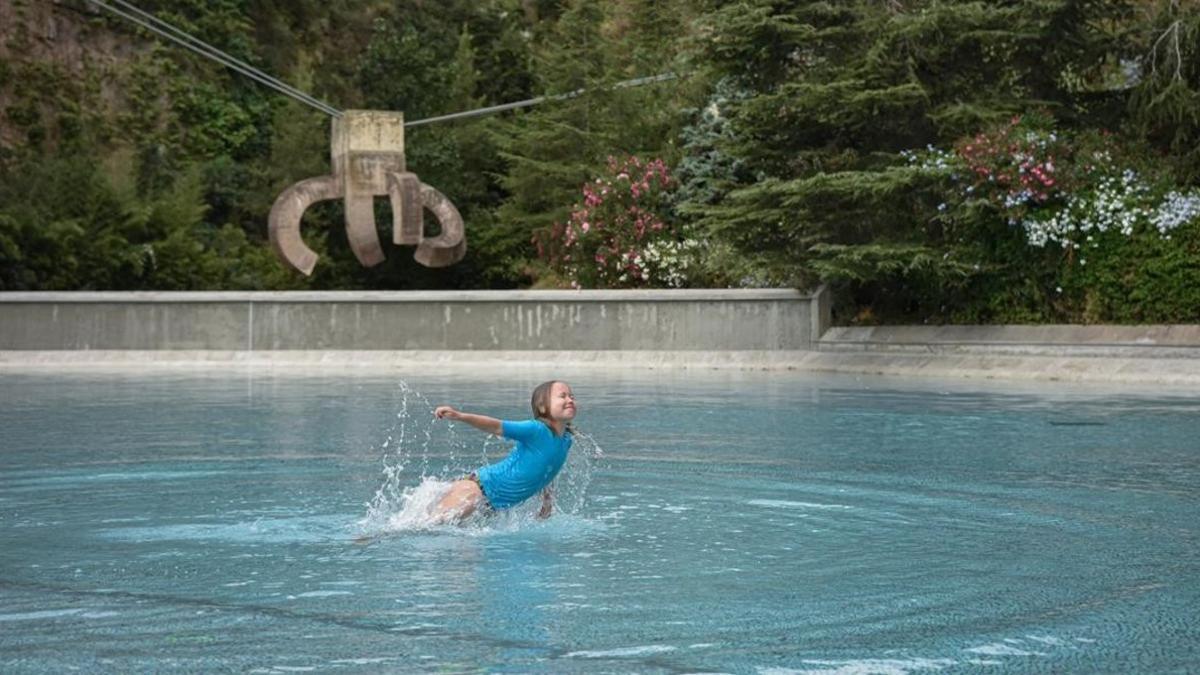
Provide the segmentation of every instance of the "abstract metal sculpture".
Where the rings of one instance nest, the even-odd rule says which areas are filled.
[[[428,267],[445,267],[461,260],[466,250],[463,221],[453,203],[433,187],[420,182],[416,174],[406,171],[404,149],[404,126],[402,113],[348,110],[332,120],[331,154],[333,174],[304,180],[290,186],[279,195],[269,214],[269,231],[272,248],[285,263],[306,275],[310,276],[319,256],[304,243],[300,233],[300,220],[307,207],[319,201],[344,198],[347,235],[353,253],[364,266],[373,266],[385,260],[376,228],[373,199],[377,196],[388,196],[393,214],[393,240],[395,244],[416,245],[415,260]],[[424,236],[424,209],[429,209],[440,223],[441,233],[431,239]]]

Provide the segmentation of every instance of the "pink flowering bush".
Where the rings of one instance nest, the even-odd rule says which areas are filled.
[[[581,186],[581,198],[565,223],[555,223],[551,230],[534,237],[538,255],[562,281],[574,288],[620,288],[679,287],[687,283],[687,270],[693,264],[699,248],[698,242],[683,239],[666,217],[669,194],[675,183],[662,159],[644,161],[635,156],[620,158],[610,157],[603,175]]]
[[[1064,186],[1062,160],[1070,156],[1070,149],[1056,134],[1023,124],[1021,117],[1015,117],[1007,124],[989,133],[981,133],[956,145],[954,150],[967,172],[963,181],[974,191],[991,198],[1014,213],[1027,213],[1030,208],[1046,204],[1059,195]]]

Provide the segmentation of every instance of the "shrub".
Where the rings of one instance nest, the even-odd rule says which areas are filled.
[[[634,155],[620,159],[610,157],[603,175],[581,186],[581,201],[574,206],[568,219],[534,238],[539,257],[562,283],[574,288],[621,288],[682,287],[689,284],[698,260],[701,243],[686,236],[668,217],[670,192],[676,184],[662,159],[643,161]]]
[[[1071,133],[1056,129],[1051,119],[1037,114],[1020,117],[957,143],[952,148],[905,153],[911,163],[927,173],[942,177],[941,199],[934,221],[959,241],[972,243],[982,271],[971,287],[973,305],[960,309],[960,318],[1008,321],[1016,319],[1099,322],[1183,321],[1200,319],[1200,299],[1190,290],[1196,283],[1196,238],[1200,228],[1200,191],[1179,187],[1150,160],[1150,153],[1108,132]],[[1014,243],[1003,231],[1004,226],[1018,236]]]

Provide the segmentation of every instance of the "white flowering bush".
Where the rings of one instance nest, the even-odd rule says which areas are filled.
[[[1160,180],[1150,179],[1134,168],[1122,165],[1105,146],[1111,136],[1090,139],[1072,138],[1044,128],[1047,119],[1033,115],[1030,119],[1016,117],[999,129],[979,134],[948,149],[932,147],[903,153],[909,163],[926,173],[946,180],[952,189],[937,210],[950,219],[981,201],[990,203],[1010,226],[1021,228],[1028,245],[1040,248],[1054,245],[1069,253],[1065,259],[1086,265],[1086,256],[1071,253],[1101,246],[1099,236],[1112,232],[1128,238],[1139,232],[1154,233],[1169,240],[1172,231],[1189,222],[1200,220],[1200,191],[1165,188]]]
[[[1132,140],[1104,132],[1071,133],[1055,129],[1053,119],[1032,114],[962,140],[950,147],[929,147],[904,153],[909,165],[930,179],[926,191],[914,194],[913,205],[927,213],[926,230],[943,248],[945,259],[957,261],[969,279],[958,321],[1200,322],[1200,190],[1179,185],[1152,151]]]
[[[1150,220],[1154,227],[1167,239],[1171,238],[1171,232],[1184,224],[1200,220],[1200,194],[1195,191],[1184,193],[1172,190],[1164,198],[1158,206],[1150,215]]]
[[[1095,247],[1094,234],[1115,231],[1125,236],[1131,236],[1138,225],[1149,221],[1152,212],[1148,205],[1150,201],[1150,188],[1134,170],[1127,169],[1119,176],[1103,176],[1092,191],[1066,194],[1058,207],[1035,210],[1020,221],[1030,244],[1040,247],[1052,242],[1064,248],[1079,250],[1087,240]]]
[[[679,241],[673,240],[661,240],[647,244],[641,252],[639,262],[651,284],[658,287],[681,288],[688,284],[689,276],[699,259],[703,247],[701,241],[690,238]]]

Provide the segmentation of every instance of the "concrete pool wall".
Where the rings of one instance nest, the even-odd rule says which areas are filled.
[[[78,293],[0,293],[0,350],[207,350],[232,351],[320,350],[487,351],[807,351],[829,326],[829,295],[823,288],[808,294],[789,289],[634,291],[205,292],[161,293],[82,292]]]
[[[832,327],[829,293],[824,288],[808,293],[787,289],[607,291],[151,292],[0,293],[0,368],[34,368],[160,365],[206,367],[222,363],[243,363],[303,370],[318,367],[412,368],[422,366],[564,365],[615,368],[671,367],[761,369],[917,377],[1062,380],[1193,387],[1200,396],[1200,325],[1140,326],[924,326]]]

